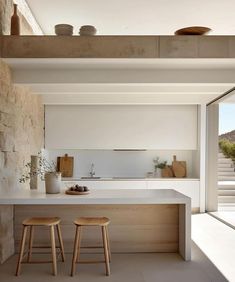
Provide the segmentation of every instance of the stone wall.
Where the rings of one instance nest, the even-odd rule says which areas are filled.
[[[9,67],[2,61],[0,61],[0,189],[3,190],[18,189],[20,186],[18,180],[22,173],[22,170],[26,163],[30,161],[30,155],[38,153],[43,146],[44,129],[44,108],[40,96],[31,94],[29,88],[13,85],[11,79],[11,73]]]
[[[0,59],[0,191],[6,191],[23,188],[19,181],[19,179],[26,163],[30,161],[30,156],[33,154],[37,154],[44,145],[44,108],[40,96],[31,94],[30,90],[24,87],[12,85],[11,72],[8,66]],[[14,248],[13,229],[13,206],[2,206],[0,209],[0,263],[2,262],[13,253]],[[29,183],[23,184],[29,187]]]
[[[9,35],[10,33],[10,23],[11,17],[13,13],[13,0],[0,0],[0,35]],[[23,15],[18,11],[18,14],[20,18],[20,34],[23,35],[32,35],[34,34],[33,31],[31,27]]]

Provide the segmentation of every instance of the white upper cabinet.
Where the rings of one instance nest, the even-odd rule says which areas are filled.
[[[45,127],[45,145],[47,149],[155,149],[166,150],[170,149],[177,150],[193,150],[197,149],[197,105],[175,105],[131,106],[120,106],[116,105],[98,106],[92,106],[64,105],[58,106],[54,105],[52,106],[46,106]]]

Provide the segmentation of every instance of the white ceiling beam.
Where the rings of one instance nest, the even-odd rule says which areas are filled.
[[[66,83],[27,83],[26,85],[32,89],[35,94],[50,95],[59,94],[63,95],[70,94],[122,94],[165,94],[165,95],[169,94],[174,95],[185,94],[190,95],[205,94],[220,95],[226,91],[234,86],[234,84],[205,84],[201,83],[199,84],[191,83],[193,84],[179,83],[93,83],[95,84],[87,83],[72,83],[74,84]],[[19,85],[21,84],[15,83]]]
[[[15,83],[88,83],[231,83],[235,84],[235,69],[224,70],[224,69],[216,70],[218,69],[203,70],[179,69],[173,70],[169,69],[147,70],[132,70],[120,69],[116,70],[110,69],[106,70],[100,69],[83,70],[63,69],[23,69],[13,69],[13,78]]]
[[[111,94],[89,94],[91,95],[83,94],[79,94],[75,95],[71,94],[63,95],[56,94],[52,95],[42,95],[43,103],[47,105],[72,105],[76,104],[81,105],[144,105],[167,104],[205,104],[209,102],[219,95],[213,94],[200,94],[194,95],[180,94],[176,95],[172,94],[164,95],[166,94],[158,94],[154,95],[148,94],[117,94],[119,95]]]

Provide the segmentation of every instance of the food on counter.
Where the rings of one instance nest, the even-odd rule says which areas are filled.
[[[88,192],[89,190],[90,189],[86,186],[81,186],[77,184],[73,186],[68,189],[68,191],[83,192]]]

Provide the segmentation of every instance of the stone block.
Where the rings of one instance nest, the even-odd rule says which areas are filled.
[[[4,153],[5,155],[5,167],[12,170],[13,171],[15,171],[18,165],[19,161],[19,152],[6,152]]]
[[[162,36],[160,39],[160,58],[196,58],[198,55],[197,47],[198,45],[197,37],[193,36],[173,36],[175,37],[169,36]]]
[[[234,36],[230,36],[229,39],[229,57],[231,58],[235,58],[235,38]]]
[[[9,221],[10,223],[13,219],[14,213],[13,205],[0,205],[0,224],[5,223]]]
[[[14,255],[15,251],[14,242],[14,238],[12,237],[10,238],[8,237],[1,240],[0,241],[0,264],[3,264],[7,259],[13,255]]]
[[[10,33],[10,21],[12,13],[13,1],[11,0],[0,0],[0,11],[1,19],[0,30],[0,34],[7,35],[11,34]]]
[[[5,162],[5,156],[4,152],[0,152],[0,170],[4,168]]]
[[[43,58],[51,57],[52,58],[159,58],[158,42],[159,38],[158,36],[141,36],[143,37],[135,36],[72,36],[68,37],[60,36],[21,36],[16,38],[11,37],[4,38],[3,50],[2,51],[2,56],[6,58],[35,58],[35,56]]]
[[[202,58],[228,58],[229,56],[229,38],[226,36],[222,36],[218,37],[214,36],[199,36],[198,41],[199,39],[199,51],[198,49],[199,57]]]
[[[0,132],[0,150],[4,152],[9,151],[13,151],[14,145],[14,137],[12,133],[8,132]]]
[[[2,112],[0,110],[0,124],[1,124],[7,127],[13,127],[14,125],[15,118],[14,115],[8,113]]]
[[[0,187],[1,191],[7,191],[9,190],[8,179],[6,175],[5,170],[1,170],[0,173]]]

